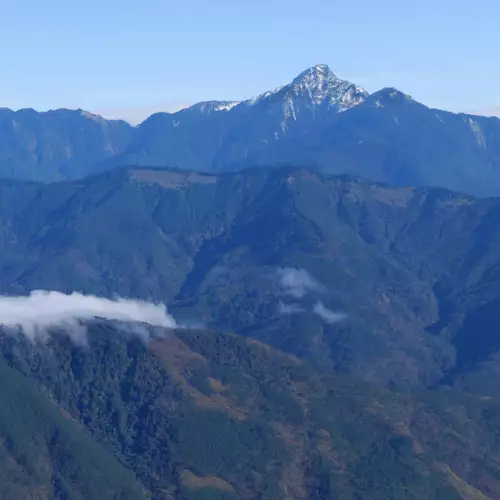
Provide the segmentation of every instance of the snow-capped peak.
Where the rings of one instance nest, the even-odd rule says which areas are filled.
[[[194,105],[188,109],[205,114],[222,111],[228,111],[237,106],[253,107],[260,104],[268,104],[272,102],[279,105],[283,102],[283,109],[287,118],[295,116],[295,109],[296,105],[310,109],[315,113],[320,108],[333,109],[340,112],[348,109],[364,101],[370,95],[363,89],[348,81],[338,78],[326,64],[319,64],[305,70],[301,73],[288,84],[263,93],[256,97],[243,101],[215,101],[201,102]]]
[[[366,90],[336,76],[326,64],[318,64],[304,71],[295,78],[290,85],[291,89],[296,96],[308,97],[314,104],[318,105],[326,102],[331,105],[338,105],[340,110],[342,110],[352,106],[358,104],[368,97]]]
[[[337,77],[326,64],[319,64],[305,70],[301,73],[289,84],[264,93],[255,98],[245,101],[246,105],[253,106],[258,103],[283,96],[287,104],[287,108],[297,99],[304,100],[313,106],[317,106],[325,104],[328,107],[335,107],[339,111],[343,111],[364,101],[369,96],[368,92],[352,83]]]
[[[325,85],[333,83],[339,80],[326,64],[318,64],[307,69],[301,73],[292,81],[292,85],[307,88],[312,90],[316,88],[325,86]]]

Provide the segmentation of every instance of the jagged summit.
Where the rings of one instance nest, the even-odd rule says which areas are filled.
[[[351,82],[337,77],[326,64],[318,64],[303,71],[288,84],[266,91],[255,97],[242,101],[206,101],[197,103],[186,109],[203,113],[211,113],[221,111],[229,111],[240,104],[252,107],[260,103],[266,103],[282,99],[284,100],[284,105],[288,110],[292,101],[301,100],[314,107],[324,105],[328,108],[335,108],[339,111],[343,111],[364,101],[369,95],[367,91]]]
[[[292,82],[290,86],[294,93],[298,96],[308,96],[314,104],[320,104],[327,99],[332,92],[343,82],[333,73],[327,65],[320,64],[307,69],[299,74]]]
[[[331,70],[326,64],[318,64],[307,69],[302,72],[292,80],[292,85],[299,86],[304,86],[309,88],[320,87],[327,83],[332,83],[340,80]]]
[[[343,80],[336,76],[326,64],[318,64],[303,71],[288,84],[271,91],[268,91],[255,98],[245,101],[249,105],[254,105],[260,102],[275,99],[281,96],[287,101],[289,106],[290,101],[303,100],[314,106],[325,105],[328,107],[336,107],[339,111],[343,111],[364,101],[370,95],[362,88],[357,86],[349,81]]]
[[[346,109],[363,101],[369,94],[362,88],[348,81],[338,78],[326,64],[319,64],[305,70],[296,77],[292,82],[290,86],[296,96],[309,97],[313,104],[321,104],[326,103],[330,105],[338,105],[340,110]]]

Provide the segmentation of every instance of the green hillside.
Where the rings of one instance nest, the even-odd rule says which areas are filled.
[[[58,333],[45,346],[8,334],[2,335],[0,371],[4,372],[0,416],[0,498],[77,498],[232,499],[500,499],[500,371],[498,367],[500,200],[475,198],[439,189],[390,187],[351,177],[320,174],[306,168],[254,169],[234,174],[210,175],[176,171],[123,169],[81,181],[47,185],[0,182],[0,293],[22,295],[40,289],[148,299],[164,302],[183,328],[164,333],[147,344],[111,324],[89,324],[89,345],[77,345]]]
[[[0,498],[5,499],[71,499],[106,498],[120,500],[149,498],[144,487],[139,483],[132,472],[124,467],[103,445],[92,439],[85,427],[54,401],[47,392],[36,392],[34,383],[6,364],[5,359],[0,359],[0,375],[2,382],[0,389]]]
[[[500,247],[500,202],[496,199],[480,200],[443,190],[387,187],[359,179],[318,174],[306,169],[253,170],[218,176],[155,170],[120,170],[80,182],[49,185],[3,183],[0,187],[0,292],[20,295],[35,289],[75,290],[106,296],[137,297],[165,302],[177,318],[190,324],[200,324],[250,336],[325,367],[354,374],[385,385],[421,387],[452,380],[455,374],[476,369],[498,350],[497,334],[500,269],[497,258]],[[298,299],[283,289],[282,273],[285,269],[305,273],[319,285]],[[330,324],[313,311],[316,305],[348,315],[346,321]],[[283,305],[296,309],[295,314],[283,313]]]
[[[421,499],[500,498],[498,433],[500,416],[498,402],[448,391],[406,395],[391,392],[346,376],[325,374],[290,356],[240,336],[203,331],[171,331],[147,345],[109,326],[95,325],[90,328],[90,344],[86,347],[72,345],[68,339],[57,337],[45,348],[11,338],[3,341],[3,355],[14,369],[35,380],[69,415],[86,427],[91,435],[134,472],[155,498],[208,498],[373,499]],[[89,461],[109,473],[109,464],[100,464],[93,456]]]

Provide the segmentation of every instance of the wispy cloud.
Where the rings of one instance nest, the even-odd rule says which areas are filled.
[[[157,327],[171,328],[176,326],[175,320],[167,312],[166,307],[162,304],[155,304],[143,301],[127,299],[120,299],[112,300],[74,292],[68,295],[54,291],[34,291],[28,296],[0,296],[0,324],[7,328],[19,330],[31,339],[45,336],[54,328],[62,328],[76,341],[84,341],[86,332],[80,322],[99,318],[129,323],[141,323]]]
[[[305,311],[304,307],[297,303],[285,303],[281,301],[280,301],[278,305],[278,310],[280,314],[289,314],[287,315],[300,313]]]
[[[329,309],[320,301],[314,305],[313,311],[316,314],[328,324],[332,324],[340,322],[346,319],[346,314],[341,312],[336,312]]]
[[[315,279],[304,269],[288,268],[278,270],[280,284],[284,294],[297,298],[303,298],[308,292],[315,291],[321,291],[322,287],[319,282]]]

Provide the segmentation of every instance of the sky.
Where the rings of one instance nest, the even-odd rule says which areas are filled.
[[[328,64],[336,75],[373,91],[386,86],[396,87],[427,105],[455,111],[500,113],[500,0],[404,0],[357,0],[352,2],[332,0],[181,0],[89,0],[78,2],[64,0],[0,0],[0,61],[0,106],[16,109],[27,107],[43,110],[62,107],[78,108],[135,122],[158,110],[172,111],[203,100],[241,100],[286,83],[306,68],[319,63]]]

